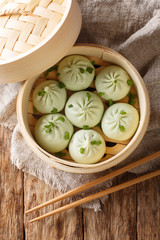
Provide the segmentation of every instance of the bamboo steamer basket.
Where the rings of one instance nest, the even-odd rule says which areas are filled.
[[[67,154],[65,158],[61,158],[53,155],[49,153],[44,150],[36,143],[32,134],[33,126],[35,124],[32,117],[31,102],[30,96],[34,85],[38,78],[43,81],[44,74],[40,77],[40,75],[34,77],[24,82],[19,92],[17,103],[17,113],[19,126],[23,136],[26,142],[33,151],[43,160],[50,164],[51,167],[70,172],[75,173],[90,173],[99,172],[105,170],[114,166],[121,162],[129,156],[135,149],[141,141],[146,131],[148,125],[150,112],[150,106],[148,94],[143,80],[137,71],[130,62],[118,53],[109,48],[97,45],[85,44],[78,44],[71,49],[66,55],[77,54],[83,55],[94,61],[100,67],[95,69],[97,74],[102,68],[110,63],[118,65],[124,68],[130,75],[134,82],[134,87],[130,92],[136,92],[138,97],[137,102],[135,106],[140,114],[140,120],[138,128],[134,136],[130,139],[126,141],[115,141],[104,136],[104,135],[100,129],[95,127],[95,130],[99,131],[103,136],[106,142],[110,144],[106,148],[106,152],[105,156],[101,160],[101,161],[95,164],[80,164],[73,161],[70,157],[66,148],[64,151]],[[119,102],[128,102],[127,96]],[[56,74],[54,78],[55,80]],[[90,87],[92,88],[92,84]]]
[[[79,6],[76,0],[7,0],[5,1],[1,1],[0,6],[0,83],[16,82],[28,79],[40,74],[62,58],[71,48],[75,42],[79,34],[81,26],[81,14]]]

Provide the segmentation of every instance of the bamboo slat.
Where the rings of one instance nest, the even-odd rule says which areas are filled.
[[[6,60],[13,57],[17,56],[21,53],[23,53],[31,49],[35,46],[43,41],[55,28],[61,20],[65,12],[66,6],[66,1],[62,0],[61,1],[51,0],[7,0],[2,2],[0,5],[0,60]]]

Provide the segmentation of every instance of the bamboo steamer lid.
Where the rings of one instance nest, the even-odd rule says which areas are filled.
[[[62,58],[71,48],[75,42],[79,34],[81,26],[81,12],[76,0],[2,0],[0,3],[0,83],[5,83],[22,81],[28,79],[41,73],[52,66]]]

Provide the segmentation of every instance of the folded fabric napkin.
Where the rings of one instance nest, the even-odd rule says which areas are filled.
[[[95,43],[104,45],[115,49],[128,59],[139,71],[143,78],[149,93],[151,104],[151,117],[147,132],[141,143],[131,156],[120,164],[118,166],[134,161],[152,153],[160,149],[160,75],[160,9],[160,3],[156,0],[149,1],[125,0],[114,1],[112,0],[79,0],[83,17],[82,31],[77,42]],[[53,169],[47,164],[37,157],[26,144],[18,128],[16,116],[16,97],[21,83],[15,83],[13,84],[1,84],[0,119],[0,124],[13,130],[11,153],[11,160],[18,168],[35,176],[43,180],[52,187],[64,192],[74,188],[105,174],[106,172],[91,174],[73,174]],[[160,167],[160,158],[156,160],[130,171],[134,173],[142,173],[154,168]],[[93,189],[90,193],[109,187],[111,184],[111,180]],[[100,201],[98,200],[86,205],[96,210],[100,210]],[[80,194],[77,198],[81,197]]]

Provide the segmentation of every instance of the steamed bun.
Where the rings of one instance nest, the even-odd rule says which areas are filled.
[[[103,138],[99,133],[94,130],[78,130],[73,136],[70,142],[69,147],[69,152],[71,156],[76,162],[84,164],[90,164],[98,162],[103,156],[105,152],[106,146],[105,147],[105,142]]]
[[[80,92],[74,93],[68,100],[65,107],[65,114],[72,124],[80,128],[88,127],[90,128],[96,126],[100,121],[102,117],[102,115],[104,111],[104,106],[100,98],[95,94],[91,92],[87,91],[82,91]]]
[[[116,66],[112,65],[114,66],[109,66],[104,68],[97,76],[95,82],[95,86],[99,94],[106,100],[113,99],[111,100],[115,101],[119,100],[125,97],[128,93],[132,84],[133,83],[128,74],[124,69],[118,66]]]
[[[37,110],[42,113],[44,114],[51,113],[51,111],[55,109],[56,113],[57,112],[61,111],[64,107],[66,100],[67,95],[66,90],[66,89],[61,87],[60,83],[54,80],[49,80],[41,83],[36,87],[33,93],[33,103]]]
[[[38,144],[45,150],[50,153],[58,152],[63,150],[67,147],[72,135],[74,130],[72,125],[67,118],[63,115],[58,113],[59,114],[50,114],[42,116],[37,122],[34,129],[34,136]]]
[[[110,138],[115,140],[120,141],[126,140],[133,136],[134,132],[135,133],[139,123],[139,115],[137,111],[132,105],[125,103],[116,103],[109,107],[104,114],[101,124],[102,129],[105,135]]]
[[[58,67],[58,77],[60,81],[64,83],[67,89],[74,91],[78,91],[83,90],[89,87],[89,86],[93,80],[95,75],[95,70],[89,59],[83,56],[79,55],[70,55],[72,56],[65,57],[60,63]]]

